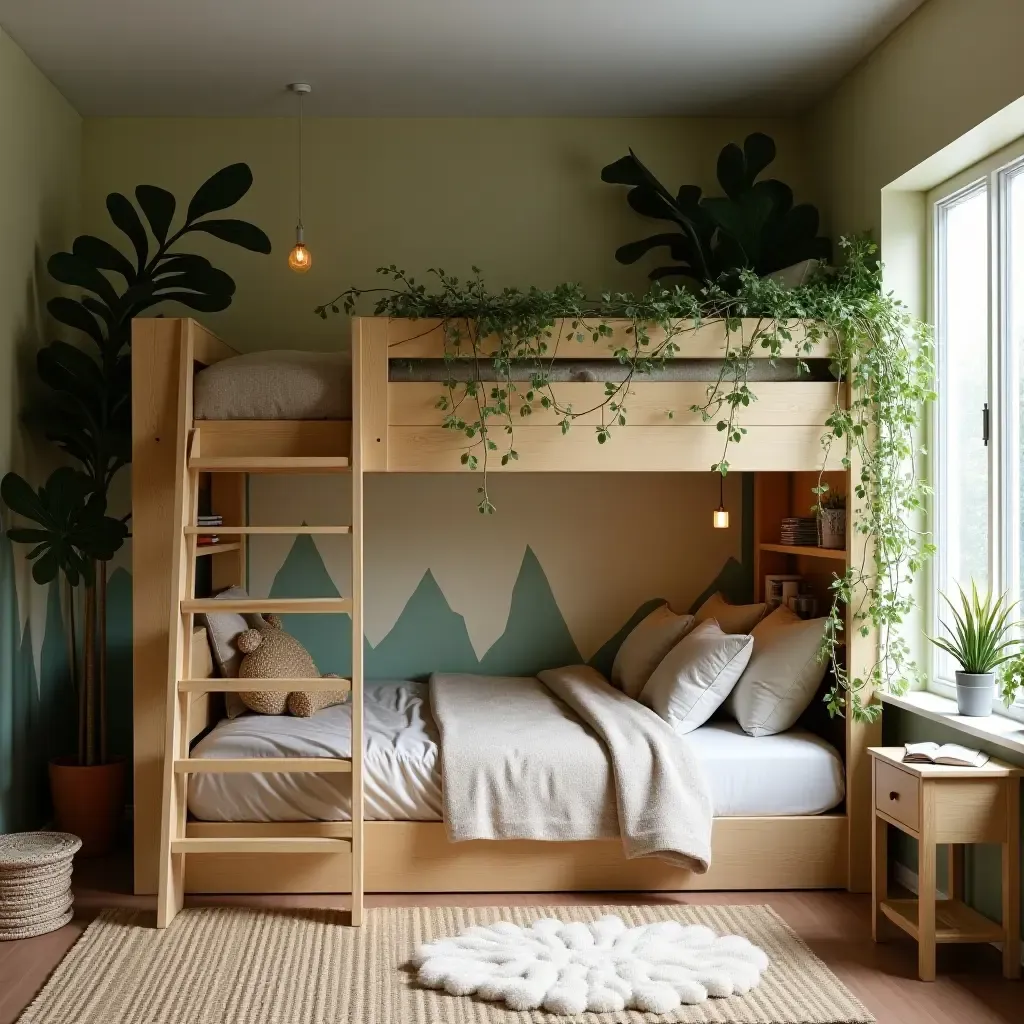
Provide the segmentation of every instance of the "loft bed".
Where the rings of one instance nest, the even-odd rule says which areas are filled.
[[[440,426],[437,381],[415,377],[445,356],[442,324],[371,317],[352,320],[352,420],[344,407],[327,411],[336,418],[226,418],[202,396],[205,370],[222,371],[229,390],[238,353],[192,319],[137,319],[133,324],[133,459],[135,892],[156,893],[161,875],[160,824],[166,779],[184,780],[167,767],[222,716],[224,680],[216,680],[204,633],[174,626],[190,619],[177,613],[168,581],[176,579],[192,593],[196,558],[209,557],[213,590],[245,582],[247,538],[257,532],[297,533],[300,527],[247,527],[245,481],[249,472],[315,473],[352,471],[355,517],[360,519],[363,472],[462,472],[463,439]],[[870,887],[870,774],[866,751],[878,728],[846,719],[831,740],[842,751],[846,801],[833,812],[716,817],[713,825],[711,870],[701,876],[655,859],[625,860],[619,841],[599,840],[562,843],[511,840],[450,843],[441,821],[365,821],[348,821],[234,822],[185,820],[185,788],[174,789],[183,836],[219,851],[172,861],[163,870],[178,873],[179,902],[184,892],[344,892],[353,858],[366,863],[361,885],[370,891],[438,892],[489,891],[500,876],[502,891],[748,889]],[[766,379],[756,386],[758,401],[743,413],[748,435],[729,452],[732,471],[755,473],[755,577],[759,591],[765,573],[800,572],[825,596],[832,571],[862,553],[863,537],[850,528],[847,552],[782,547],[777,542],[782,517],[806,512],[821,463],[821,431],[837,397],[835,381]],[[629,421],[606,446],[597,444],[585,420],[564,437],[556,421],[539,414],[515,429],[519,460],[495,471],[556,472],[705,472],[721,453],[721,434],[689,409],[705,397],[706,380],[683,371],[680,379],[633,379]],[[175,541],[183,488],[209,474],[212,507],[238,530],[216,548],[201,551]],[[245,841],[302,836],[312,841],[351,838],[358,831],[363,851],[313,852],[296,857],[276,849],[254,855]],[[687,336],[675,365],[682,369],[721,358],[726,340],[720,324],[709,324]],[[560,400],[588,408],[605,393],[601,381],[572,376],[556,385]],[[168,684],[175,673],[190,677],[179,736],[168,730]],[[847,665],[855,673],[872,663],[874,639],[848,629]],[[612,365],[626,324],[614,324],[612,337],[583,346],[588,361]],[[362,717],[361,644],[353,644],[352,702],[360,701],[352,728],[360,752]],[[361,542],[353,535],[359,551],[351,608],[358,637],[361,633]],[[834,491],[849,492],[849,476],[836,455],[827,475]],[[352,759],[353,784],[362,789],[363,766],[359,755]],[[274,401],[255,395],[253,408],[274,409]],[[827,346],[820,342],[809,358],[828,358]],[[177,744],[176,758],[164,760],[168,743]],[[573,341],[564,358],[580,355]]]

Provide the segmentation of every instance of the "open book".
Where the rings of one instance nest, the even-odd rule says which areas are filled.
[[[927,763],[968,767],[982,767],[989,759],[989,755],[980,751],[953,743],[939,744],[934,742],[905,743],[904,763]]]

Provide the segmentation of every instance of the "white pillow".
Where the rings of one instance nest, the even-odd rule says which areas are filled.
[[[676,733],[682,735],[690,732],[706,722],[727,698],[750,660],[754,642],[751,636],[724,633],[715,620],[707,620],[694,628],[667,654],[652,674],[641,694],[640,700],[668,722]]]
[[[827,669],[827,661],[819,663],[817,658],[824,634],[826,618],[803,620],[785,606],[780,606],[752,630],[754,645],[750,662],[727,700],[726,709],[746,732],[753,736],[773,735],[791,728],[813,700]]]
[[[750,634],[754,627],[764,618],[767,607],[764,603],[745,605],[733,605],[727,602],[722,593],[717,593],[704,602],[694,617],[697,623],[713,619],[717,621],[722,631],[728,634]]]
[[[665,604],[654,610],[632,630],[620,647],[614,660],[611,676],[611,683],[634,699],[638,697],[654,670],[665,656],[694,625],[694,618],[690,615],[677,615]]]

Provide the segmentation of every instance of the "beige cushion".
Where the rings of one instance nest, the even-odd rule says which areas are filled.
[[[706,722],[727,698],[750,659],[754,641],[751,636],[724,633],[715,620],[708,620],[696,626],[667,654],[654,671],[644,688],[639,699],[670,724],[675,732],[682,735],[690,732]]]
[[[726,709],[746,732],[753,736],[775,735],[792,727],[813,700],[827,670],[827,661],[819,663],[817,659],[827,619],[802,620],[785,606],[780,606],[762,621],[752,632],[754,647],[749,663],[725,704]]]
[[[703,604],[695,615],[695,621],[699,623],[712,619],[716,620],[723,632],[730,634],[750,634],[753,629],[764,617],[767,606],[763,603],[744,605],[733,605],[727,602],[722,593],[716,593]]]
[[[332,352],[265,351],[242,355],[217,362],[196,374],[194,386],[194,414],[196,419],[253,419],[258,420],[351,419],[351,368],[348,354]]]
[[[238,678],[242,655],[237,646],[237,640],[240,634],[262,621],[258,615],[246,617],[234,612],[214,612],[198,615],[200,623],[205,625],[213,659],[221,678]],[[246,711],[246,706],[237,694],[228,692],[225,696],[225,710],[229,718],[234,718]],[[215,595],[215,599],[243,599],[249,596],[243,587],[231,587]]]
[[[665,656],[694,625],[693,615],[676,615],[666,604],[654,610],[633,629],[619,648],[613,663],[611,683],[636,700],[655,668]]]

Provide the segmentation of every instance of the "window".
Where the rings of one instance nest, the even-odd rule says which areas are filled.
[[[1008,592],[1011,600],[1024,600],[1024,416],[1020,413],[1024,397],[1024,142],[1019,143],[934,190],[929,197],[932,211],[931,252],[932,278],[931,311],[936,330],[937,400],[932,421],[933,450],[932,481],[935,491],[933,527],[939,551],[933,565],[929,615],[933,632],[939,629],[938,617],[947,618],[939,593],[955,594],[957,584]],[[932,648],[929,686],[951,696],[955,666],[947,655]],[[1024,701],[1020,700],[1010,714],[1024,719]]]

